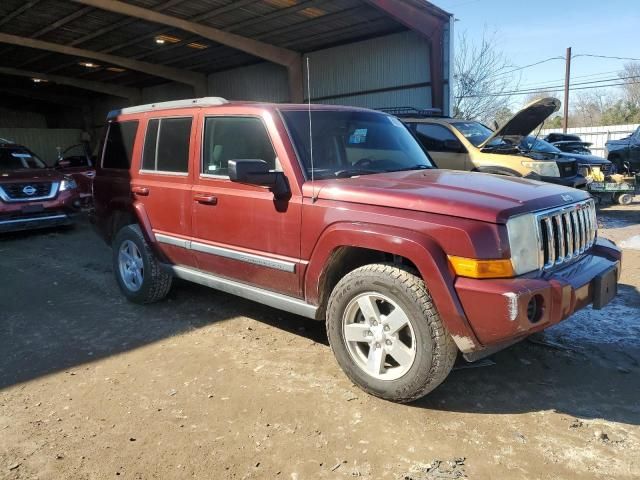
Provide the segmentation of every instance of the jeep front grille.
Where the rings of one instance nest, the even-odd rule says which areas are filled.
[[[591,247],[595,240],[597,232],[597,223],[594,204],[592,200],[582,202],[538,214],[539,242],[539,248],[540,263],[543,269],[547,270],[575,259]]]

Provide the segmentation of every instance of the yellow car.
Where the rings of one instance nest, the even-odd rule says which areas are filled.
[[[567,159],[553,153],[534,151],[526,148],[527,143],[521,141],[548,117],[560,108],[560,100],[553,98],[543,98],[530,103],[494,132],[480,122],[453,118],[434,116],[432,112],[406,109],[385,110],[397,116],[408,126],[440,168],[472,171],[522,177],[583,189],[587,182],[578,172],[577,162],[573,159]]]

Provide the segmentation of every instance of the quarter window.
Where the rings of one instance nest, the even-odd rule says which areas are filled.
[[[129,169],[131,163],[135,138],[138,127],[138,121],[128,121],[124,122],[112,122],[109,127],[106,139],[102,166],[103,168],[120,169]]]
[[[249,117],[210,117],[205,119],[202,173],[214,175],[228,176],[228,160],[253,159],[265,160],[270,170],[280,170],[280,166],[276,164],[276,155],[264,125],[260,119]]]
[[[429,151],[444,152],[449,151],[444,147],[444,142],[448,140],[458,141],[455,135],[446,128],[439,125],[431,124],[416,124],[416,135],[425,148]]]
[[[148,123],[143,152],[142,166],[143,170],[164,172],[187,173],[188,171],[190,138],[192,121],[191,117],[177,118],[150,119]]]

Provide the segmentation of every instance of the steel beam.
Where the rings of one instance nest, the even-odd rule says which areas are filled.
[[[393,19],[426,38],[430,44],[430,74],[432,101],[432,106],[444,110],[444,92],[443,37],[445,25],[449,23],[449,16],[444,13],[436,15],[399,0],[365,0],[370,4],[384,12]]]
[[[284,66],[288,69],[290,97],[291,101],[296,102],[302,101],[302,63],[301,56],[298,52],[282,48],[253,39],[191,21],[183,19],[115,0],[72,0],[79,3],[152,22],[169,26],[185,31],[255,56]]]
[[[75,78],[41,73],[37,72],[18,69],[7,67],[0,67],[0,74],[32,78],[39,78],[50,82],[105,94],[126,98],[133,104],[139,103],[141,99],[141,93],[139,89],[92,81],[82,80]]]
[[[30,38],[17,36],[4,33],[0,33],[0,43],[6,43],[19,46],[43,50],[84,58],[96,60],[102,62],[119,66],[151,75],[190,85],[194,87],[196,96],[206,96],[207,90],[207,83],[205,75],[194,72],[176,69],[169,67],[93,51]]]

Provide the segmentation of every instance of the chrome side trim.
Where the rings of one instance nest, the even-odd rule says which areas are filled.
[[[315,319],[318,308],[299,299],[280,294],[213,275],[197,270],[181,266],[172,266],[170,269],[176,277],[216,289],[273,307],[282,310],[309,318]]]
[[[31,202],[32,201],[49,200],[55,198],[58,193],[59,182],[52,182],[49,193],[45,196],[24,198],[17,199],[15,198],[9,197],[2,187],[0,185],[0,199],[7,203]],[[30,184],[27,181],[27,183],[23,182],[26,185]]]
[[[27,218],[8,220],[0,221],[0,225],[10,224],[35,222],[53,220],[65,219],[69,218],[63,214],[55,215],[41,217],[31,218]]]
[[[191,242],[191,249],[197,251],[243,262],[283,271],[291,273],[295,273],[295,263],[285,261],[229,249],[220,247],[213,246],[197,242]]]
[[[181,247],[181,248],[190,249],[190,241],[171,236],[154,232],[156,238],[159,242],[174,246]]]
[[[295,263],[240,251],[187,240],[159,233],[155,233],[156,238],[159,242],[191,250],[222,257],[291,273],[295,273],[296,267]]]

